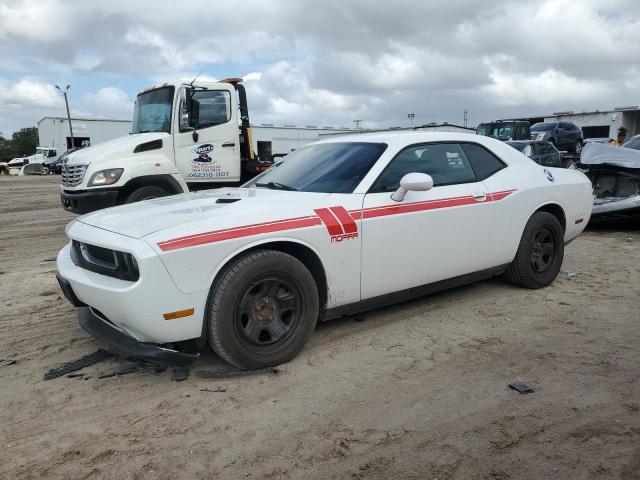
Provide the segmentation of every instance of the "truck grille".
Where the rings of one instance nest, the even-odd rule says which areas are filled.
[[[85,173],[87,169],[88,165],[63,165],[61,173],[61,181],[62,185],[71,187],[79,185],[82,181]]]

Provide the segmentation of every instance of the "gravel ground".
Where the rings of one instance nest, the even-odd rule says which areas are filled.
[[[566,248],[565,268],[578,272],[574,278],[562,273],[551,287],[536,291],[518,289],[495,279],[364,314],[359,322],[352,318],[321,324],[301,355],[274,374],[203,380],[194,373],[224,366],[212,353],[205,353],[185,382],[174,382],[169,371],[98,379],[96,375],[116,369],[121,363],[110,359],[87,369],[90,378],[43,380],[43,372],[96,350],[102,346],[79,329],[74,310],[59,292],[51,259],[65,243],[64,225],[74,217],[59,207],[57,177],[0,177],[0,358],[16,358],[15,365],[0,364],[0,479],[77,478],[149,479],[180,478],[337,478],[640,479],[640,272],[640,221],[594,226]],[[516,378],[532,385],[536,393],[522,396],[506,386]]]

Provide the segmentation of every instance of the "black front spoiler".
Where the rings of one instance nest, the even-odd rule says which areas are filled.
[[[136,359],[162,365],[186,368],[190,367],[200,355],[196,353],[192,354],[178,351],[151,344],[142,343],[117,329],[95,314],[89,306],[78,307],[78,317],[80,325],[86,332],[108,344],[110,350],[122,357]]]

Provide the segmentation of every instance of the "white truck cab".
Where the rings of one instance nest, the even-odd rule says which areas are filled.
[[[61,202],[66,210],[82,214],[111,206],[185,192],[190,189],[218,184],[237,184],[267,169],[272,162],[272,158],[257,158],[253,151],[245,90],[239,78],[232,78],[217,83],[209,82],[175,83],[149,88],[138,95],[135,104],[131,135],[79,150],[70,155],[62,167],[61,186]]]

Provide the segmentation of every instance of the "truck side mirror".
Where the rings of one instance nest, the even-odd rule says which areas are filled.
[[[199,108],[200,102],[191,98],[189,109],[189,122],[190,126],[194,128],[198,128],[199,122]]]

